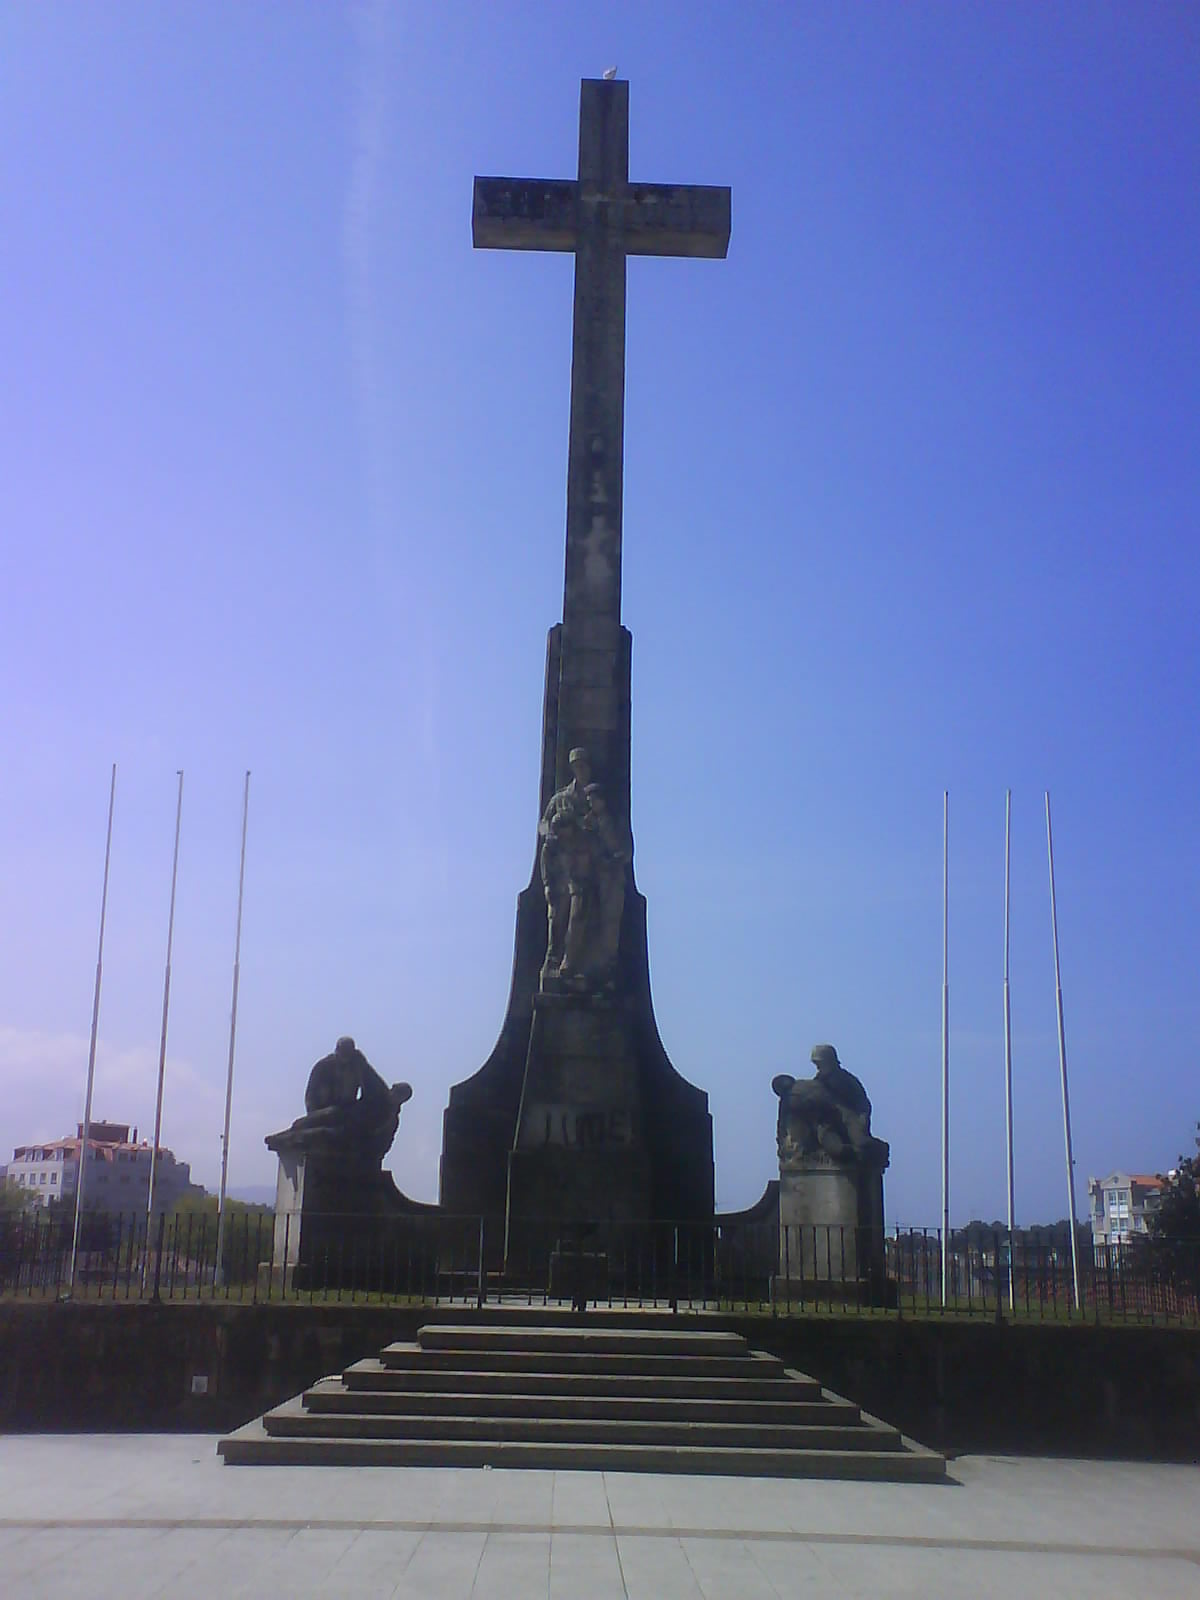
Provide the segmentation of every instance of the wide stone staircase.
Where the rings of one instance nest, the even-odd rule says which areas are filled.
[[[907,1438],[731,1332],[615,1327],[436,1325],[420,1327],[415,1342],[398,1342],[324,1380],[218,1442],[218,1452],[228,1464],[476,1466],[934,1481],[945,1477],[945,1458]]]

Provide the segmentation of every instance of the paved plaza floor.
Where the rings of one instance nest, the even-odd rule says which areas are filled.
[[[433,1600],[618,1597],[777,1600],[789,1596],[1066,1597],[1130,1593],[1142,1600],[1200,1594],[1200,1474],[1195,1467],[990,1457],[959,1457],[945,1486],[554,1471],[228,1467],[217,1460],[213,1435],[40,1435],[0,1437],[0,1569],[5,1594],[28,1599],[146,1600],[150,1597],[359,1595]]]

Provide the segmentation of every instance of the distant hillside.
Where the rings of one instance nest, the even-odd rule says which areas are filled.
[[[276,1189],[274,1185],[252,1185],[240,1187],[231,1187],[228,1191],[230,1197],[251,1204],[260,1204],[273,1205],[276,1198]]]

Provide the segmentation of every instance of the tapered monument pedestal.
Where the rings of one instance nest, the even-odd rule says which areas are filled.
[[[714,1210],[713,1137],[707,1094],[676,1072],[659,1037],[651,996],[645,899],[637,890],[630,863],[621,921],[615,982],[608,1004],[585,997],[540,994],[540,975],[548,948],[546,901],[537,869],[518,899],[512,980],[506,1014],[497,1044],[479,1072],[452,1087],[444,1118],[439,1201],[448,1214],[485,1218],[485,1255],[489,1271],[503,1267],[507,1241],[523,1266],[533,1233],[516,1228],[510,1242],[508,1219],[545,1216],[588,1222],[614,1218],[662,1222],[711,1221]],[[624,815],[628,815],[630,634],[622,627],[614,669],[616,724],[605,738],[590,734]],[[543,718],[543,758],[540,810],[570,773],[558,725],[563,626],[550,630]]]

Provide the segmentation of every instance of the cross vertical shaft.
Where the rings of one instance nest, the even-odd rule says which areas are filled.
[[[578,168],[576,180],[476,178],[473,205],[473,243],[486,248],[554,250],[576,254],[563,622],[548,690],[547,751],[552,751],[542,783],[553,788],[569,779],[567,756],[572,745],[586,745],[618,811],[628,809],[628,641],[620,628],[626,260],[630,254],[721,258],[727,251],[730,227],[729,189],[628,182],[628,83],[585,79],[581,86]]]
[[[623,82],[584,81],[581,88],[562,654],[560,671],[558,752],[561,765],[572,745],[584,744],[604,761],[617,723],[617,658],[620,624],[626,285],[624,201],[628,178],[628,85]]]

